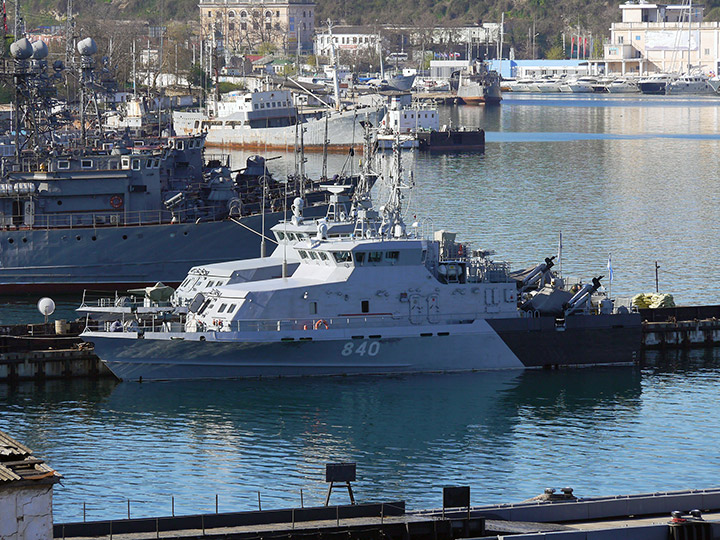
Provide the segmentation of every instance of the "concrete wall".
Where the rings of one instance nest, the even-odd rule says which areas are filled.
[[[52,497],[52,485],[40,485],[27,487],[0,487],[0,537],[4,540],[44,540],[53,538]]]

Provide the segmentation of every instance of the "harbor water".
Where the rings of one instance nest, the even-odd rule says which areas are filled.
[[[459,375],[218,381],[143,384],[108,381],[53,381],[40,385],[25,383],[15,387],[0,386],[0,427],[26,443],[66,477],[55,489],[54,505],[56,522],[82,521],[84,505],[88,520],[127,518],[127,499],[133,516],[171,515],[173,500],[176,515],[214,511],[217,494],[220,512],[258,509],[258,491],[263,509],[300,506],[302,494],[305,505],[321,505],[325,497],[324,464],[330,462],[357,462],[356,498],[361,502],[403,499],[411,509],[441,506],[443,485],[470,485],[473,504],[515,502],[540,494],[544,488],[571,486],[579,497],[718,486],[720,419],[707,410],[720,390],[720,354],[696,351],[660,359],[643,368],[631,367],[487,372]],[[348,503],[347,492],[334,491],[330,502]]]
[[[720,389],[720,351],[651,355],[644,367],[602,368],[401,377],[268,380],[143,384],[106,381],[60,381],[0,388],[0,427],[28,445],[66,477],[55,490],[55,517],[57,522],[82,520],[84,502],[88,519],[126,518],[128,498],[133,516],[168,515],[174,498],[176,515],[214,510],[217,494],[220,511],[256,509],[259,491],[263,509],[300,505],[301,488],[306,506],[325,501],[324,463],[339,461],[358,462],[357,496],[360,501],[406,499],[410,508],[440,506],[443,485],[471,485],[474,504],[517,501],[539,494],[546,487],[572,486],[582,496],[717,486],[720,421],[707,409]],[[628,296],[655,289],[655,262],[659,263],[659,288],[683,304],[720,304],[715,258],[720,249],[720,185],[717,172],[720,155],[720,100],[713,98],[508,95],[501,106],[442,108],[442,123],[486,129],[486,153],[426,154],[404,152],[403,163],[416,185],[408,196],[408,223],[415,221],[425,230],[451,229],[477,249],[491,249],[518,269],[557,253],[560,232],[563,238],[563,273],[585,279],[607,273],[608,256],[612,253],[612,295]],[[20,298],[0,309],[0,323],[43,321],[32,298]],[[267,164],[276,177],[292,172],[294,155],[289,153]],[[58,318],[72,318],[77,298],[58,299]],[[345,156],[330,155],[328,173],[351,167]],[[321,155],[308,154],[307,172],[316,178],[321,170]],[[233,167],[241,167],[247,154],[233,152]],[[346,502],[339,491],[332,501]]]

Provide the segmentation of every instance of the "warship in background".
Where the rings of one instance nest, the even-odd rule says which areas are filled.
[[[324,215],[328,194],[319,182],[310,182],[302,173],[281,184],[273,180],[261,158],[256,158],[234,178],[226,160],[204,161],[204,134],[145,139],[103,133],[96,94],[100,85],[94,68],[95,42],[89,38],[79,41],[81,96],[79,132],[70,132],[66,141],[57,142],[58,119],[50,113],[48,99],[55,76],[47,74],[47,47],[34,45],[24,38],[11,45],[18,98],[15,126],[14,156],[3,158],[0,185],[0,294],[80,291],[87,288],[116,288],[148,285],[160,279],[172,284],[181,282],[191,267],[204,263],[252,257],[259,254],[265,232],[282,218],[295,196],[306,196],[308,215]],[[342,177],[340,183],[349,185],[353,179]],[[56,74],[65,68],[53,65]]]
[[[458,72],[457,77],[450,80],[453,86],[457,83],[457,96],[462,99],[465,104],[498,104],[502,99],[500,77],[498,73],[489,69],[486,63],[480,61],[476,61],[465,70]]]

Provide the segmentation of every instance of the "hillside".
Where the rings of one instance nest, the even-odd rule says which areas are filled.
[[[329,18],[336,22],[371,26],[391,21],[400,25],[420,25],[426,27],[437,25],[462,25],[480,21],[497,22],[505,12],[506,42],[515,48],[517,58],[527,58],[531,55],[530,36],[535,31],[537,54],[541,57],[558,53],[562,32],[567,35],[577,32],[578,26],[584,36],[594,36],[597,48],[608,35],[610,24],[620,18],[619,0],[376,0],[317,0],[317,27]],[[94,22],[112,19],[137,19],[156,24],[160,21],[179,21],[192,23],[197,20],[197,0],[74,0],[75,12],[79,14],[81,28],[85,19],[94,19]],[[57,24],[64,16],[67,0],[29,0],[20,6],[29,28],[44,24]],[[720,20],[720,0],[712,0],[706,4],[706,20]],[[95,25],[91,22],[86,22],[88,28]],[[13,15],[8,3],[9,15]]]

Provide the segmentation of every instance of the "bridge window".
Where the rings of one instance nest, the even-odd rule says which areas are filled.
[[[396,263],[399,258],[399,252],[397,251],[388,251],[390,252],[386,252],[385,256],[386,260],[389,260]]]
[[[333,255],[337,263],[343,263],[352,262],[352,259],[351,252],[347,251],[340,251],[338,252],[333,252]]]
[[[361,265],[363,264],[365,256],[365,253],[363,252],[356,252],[355,254],[355,258],[356,264]]]
[[[370,263],[374,263],[381,262],[382,260],[383,252],[369,252],[368,255],[368,262]]]

